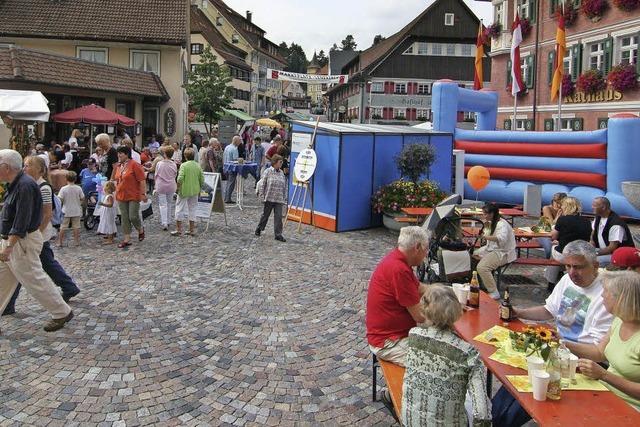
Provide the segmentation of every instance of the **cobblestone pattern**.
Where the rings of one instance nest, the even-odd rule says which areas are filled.
[[[0,318],[0,425],[69,425],[130,426],[154,424],[171,425],[390,425],[394,422],[379,402],[371,402],[371,361],[365,337],[364,312],[368,279],[377,262],[395,244],[396,235],[383,229],[336,234],[306,227],[297,235],[292,224],[285,227],[286,244],[274,241],[271,222],[262,237],[252,235],[260,215],[256,200],[248,197],[250,206],[243,211],[228,206],[229,227],[225,227],[221,214],[214,214],[209,231],[192,238],[174,238],[159,229],[157,214],[147,220],[147,239],[124,251],[112,246],[100,246],[101,238],[83,231],[83,247],[57,249],[57,257],[77,281],[83,292],[71,302],[76,316],[61,332],[45,333],[41,328],[47,314],[24,292],[18,301],[16,315]],[[540,302],[546,295],[543,286],[515,285],[537,290],[524,300]]]

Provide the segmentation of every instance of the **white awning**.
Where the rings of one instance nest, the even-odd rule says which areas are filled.
[[[0,115],[6,115],[10,117],[14,120],[35,121],[40,121],[45,122],[49,120],[49,113],[48,102],[41,92],[35,91],[24,91],[0,89]]]

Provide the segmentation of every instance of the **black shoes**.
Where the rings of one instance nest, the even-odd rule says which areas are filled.
[[[277,236],[276,235],[275,240],[282,242],[286,242],[286,239],[282,236]]]
[[[262,235],[261,234],[261,231],[258,227],[255,231],[255,235],[258,236]]]
[[[51,332],[56,331],[64,327],[65,324],[71,320],[74,316],[73,312],[71,311],[66,317],[58,319],[52,319],[48,321],[45,325],[43,329],[47,332]]]
[[[399,423],[399,420],[396,414],[394,406],[392,401],[391,396],[388,390],[385,390],[381,392],[380,397],[383,404],[397,422]]]

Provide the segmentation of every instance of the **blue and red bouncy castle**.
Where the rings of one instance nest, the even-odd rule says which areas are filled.
[[[459,87],[457,83],[449,81],[441,81],[433,84],[432,101],[434,131],[454,133],[454,148],[465,150],[465,174],[471,166],[482,165],[490,170],[491,182],[480,194],[480,199],[515,204],[522,203],[526,186],[532,184],[541,184],[543,203],[549,203],[554,193],[564,192],[580,200],[586,213],[591,211],[591,202],[595,197],[605,196],[611,201],[612,207],[618,214],[640,219],[640,212],[631,205],[622,194],[621,185],[622,181],[640,181],[640,164],[636,160],[640,151],[640,118],[634,115],[622,114],[612,117],[608,122],[608,129],[592,131],[566,132],[496,131],[498,94],[487,90],[476,91]],[[478,112],[477,129],[473,131],[455,128],[458,110]],[[466,182],[465,193],[476,194]]]

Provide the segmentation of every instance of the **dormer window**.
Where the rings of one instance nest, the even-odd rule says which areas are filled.
[[[239,41],[239,37],[237,33],[234,33],[232,36],[232,43],[237,44]]]
[[[445,26],[454,26],[454,14],[452,13],[445,13]]]
[[[223,18],[220,16],[219,15],[216,19],[216,25],[218,26],[222,26],[223,24]]]

